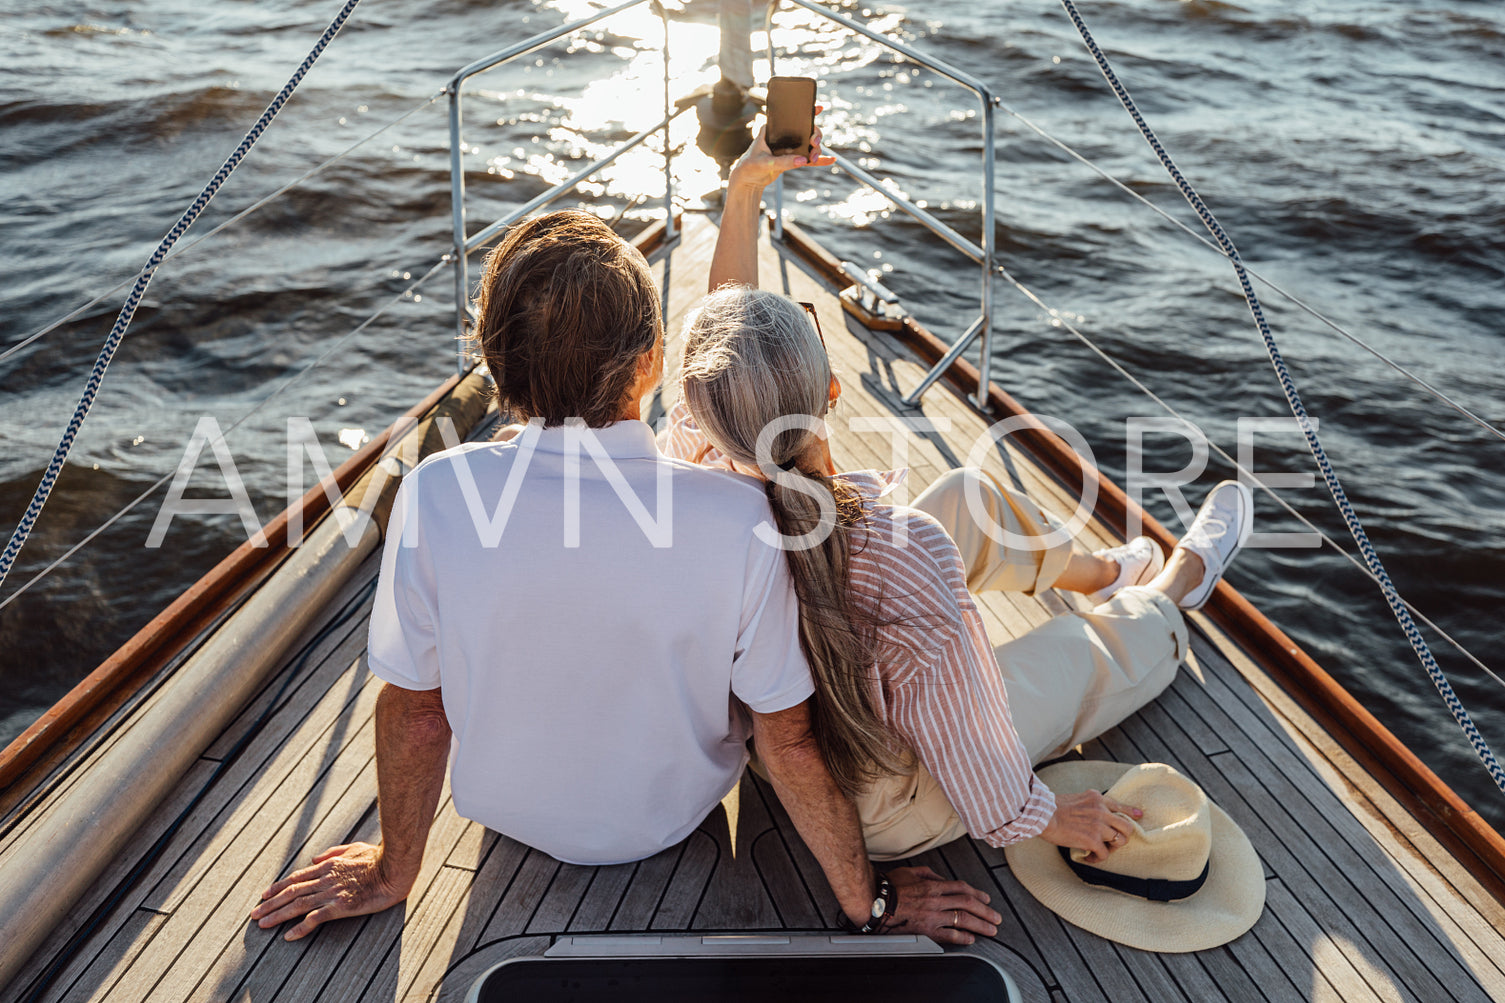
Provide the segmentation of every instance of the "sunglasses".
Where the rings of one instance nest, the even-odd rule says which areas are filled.
[[[802,307],[808,314],[813,324],[821,343],[824,349],[826,346],[821,327],[816,310],[815,304],[809,302],[799,301],[798,305]]]

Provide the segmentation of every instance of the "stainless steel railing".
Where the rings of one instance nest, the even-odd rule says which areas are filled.
[[[664,135],[665,207],[669,237],[673,237],[672,147],[668,133],[670,124],[691,105],[674,108],[670,96],[668,15],[658,0],[630,0],[591,16],[539,34],[468,65],[456,73],[448,82],[453,230],[453,261],[460,370],[464,371],[472,356],[467,344],[468,290],[468,256],[505,228],[567,194],[598,171],[661,130]],[[461,102],[463,83],[469,78],[520,57],[596,23],[646,3],[650,5],[664,23],[664,95],[662,120],[631,137],[602,157],[472,235],[466,235]],[[863,185],[873,189],[980,267],[979,314],[904,401],[912,406],[977,339],[981,336],[980,381],[974,404],[987,410],[991,360],[995,245],[994,208],[994,96],[986,84],[966,72],[890,38],[810,0],[787,0],[885,47],[973,92],[981,108],[983,150],[981,246],[910,200],[885,187],[879,179],[842,154],[834,153],[837,167]],[[781,177],[774,189],[774,236],[781,241],[783,234],[783,186]],[[776,58],[770,29],[767,37],[770,72],[775,72]],[[773,0],[769,10],[770,28],[779,0]]]
[[[454,273],[459,370],[464,373],[473,358],[468,342],[467,320],[470,316],[468,281],[468,256],[502,231],[537,210],[556,201],[627,152],[643,143],[656,132],[664,132],[664,157],[666,238],[674,238],[672,151],[668,126],[691,105],[674,109],[670,97],[669,27],[667,13],[659,0],[629,0],[627,2],[532,37],[468,65],[455,73],[448,83],[453,241],[451,256]],[[662,120],[616,146],[613,150],[470,236],[466,234],[465,186],[463,168],[464,147],[462,133],[462,84],[471,77],[528,54],[594,24],[647,3],[662,20],[664,27],[663,56],[664,80]]]
[[[994,209],[994,110],[996,99],[987,85],[966,72],[883,35],[810,0],[787,0],[906,57],[976,94],[981,110],[983,150],[982,175],[982,242],[981,247],[911,201],[884,186],[877,178],[840,153],[824,151],[836,157],[836,166],[862,184],[875,191],[980,266],[980,313],[903,402],[913,406],[980,335],[982,339],[978,390],[972,401],[980,409],[987,411],[991,361],[995,244]],[[783,225],[782,177],[775,186],[775,239],[782,239]],[[780,0],[772,0],[769,11],[768,56],[771,74],[776,72],[771,20]]]

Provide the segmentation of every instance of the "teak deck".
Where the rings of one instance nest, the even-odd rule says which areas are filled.
[[[429,841],[424,870],[405,909],[333,924],[293,945],[246,919],[262,888],[327,845],[377,837],[373,712],[378,687],[363,660],[374,557],[345,591],[355,614],[312,652],[280,704],[139,881],[65,965],[45,1000],[354,1000],[460,999],[474,976],[506,957],[542,952],[564,932],[829,930],[836,907],[822,876],[766,785],[749,779],[681,845],[637,864],[598,868],[565,865],[454,815],[446,795]],[[1190,955],[1155,955],[1118,946],[1055,919],[1016,883],[1000,851],[965,839],[924,855],[918,861],[987,889],[1004,918],[997,939],[975,947],[1003,963],[1028,1001],[1384,1000],[1420,1002],[1505,999],[1505,911],[1237,649],[1199,616],[1193,616],[1193,654],[1167,694],[1083,751],[1089,758],[1168,762],[1196,780],[1247,831],[1267,870],[1268,907],[1254,930],[1226,947]],[[902,408],[898,397],[917,382],[921,370],[884,337],[847,324],[834,295],[764,244],[764,285],[816,303],[846,390],[831,424],[839,466],[891,466],[887,436],[849,430],[848,417],[916,413],[953,420],[950,434],[910,437],[911,485],[922,486],[942,470],[962,463],[987,422],[942,385],[931,391],[919,413]],[[185,806],[280,686],[280,675],[191,771],[8,992],[19,996]],[[716,229],[705,217],[686,216],[682,240],[658,267],[668,273],[670,332],[701,293]],[[980,597],[991,635],[999,643],[1068,608],[1070,597],[990,594]],[[1074,504],[1022,454],[993,452],[988,462],[1056,512]],[[0,845],[0,861],[30,820],[14,818]],[[32,816],[42,814],[68,783],[56,776]],[[1095,547],[1110,540],[1101,526],[1086,532]]]

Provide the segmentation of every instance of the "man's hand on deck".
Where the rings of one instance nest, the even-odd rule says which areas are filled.
[[[1085,862],[1095,864],[1105,860],[1111,852],[1124,844],[1134,829],[1130,818],[1137,819],[1144,815],[1141,809],[1119,803],[1094,789],[1076,794],[1056,796],[1056,812],[1040,836],[1052,844],[1085,851],[1088,855]]]
[[[264,929],[301,916],[303,920],[284,935],[288,941],[300,939],[328,920],[377,912],[403,901],[412,889],[421,868],[427,836],[435,815],[444,778],[451,737],[440,689],[411,690],[385,683],[377,699],[375,714],[375,744],[379,812],[383,838],[380,847],[358,842],[334,847],[315,857],[313,863],[267,888],[250,916]]]
[[[285,941],[299,940],[330,920],[379,912],[403,901],[411,889],[417,874],[395,876],[385,873],[382,847],[360,842],[333,847],[316,856],[312,864],[273,884],[262,893],[262,902],[252,910],[251,915],[264,930],[301,917],[301,921],[284,934]]]
[[[997,924],[1003,918],[988,906],[990,896],[964,882],[948,880],[927,866],[892,869],[886,873],[897,893],[898,905],[894,918],[882,927],[881,933],[922,934],[940,943],[964,945],[973,943],[976,936],[991,937],[997,934]]]

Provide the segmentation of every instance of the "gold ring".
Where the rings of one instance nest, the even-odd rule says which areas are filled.
[[[952,927],[957,928],[959,924],[959,910],[953,910],[953,922]]]

